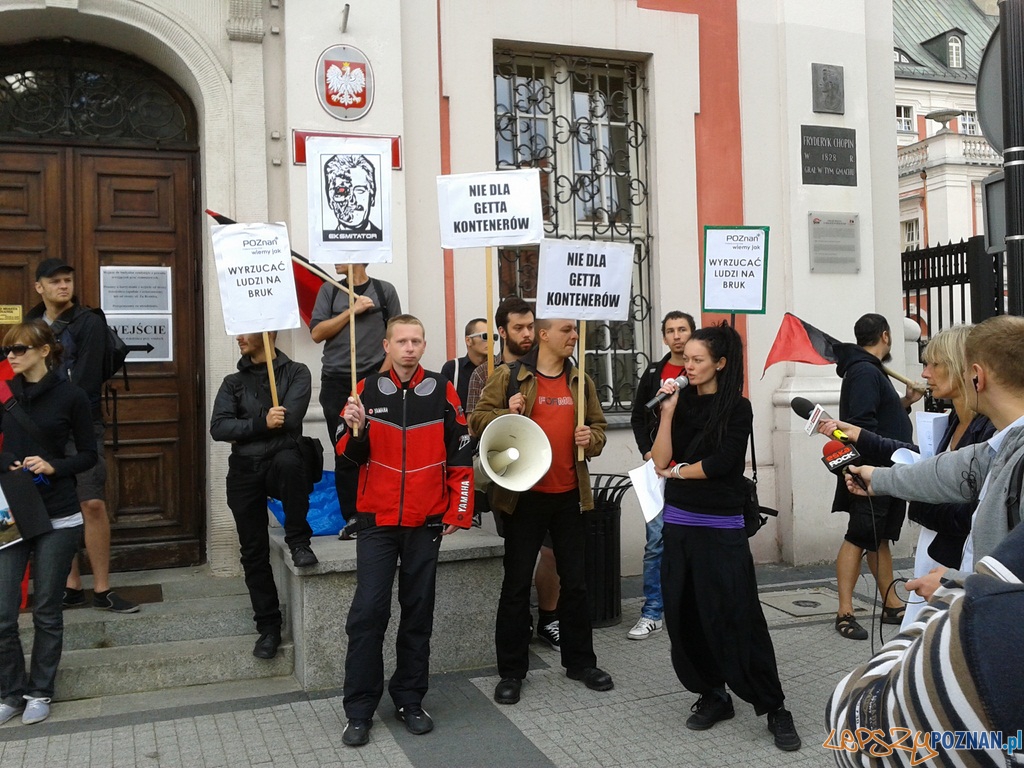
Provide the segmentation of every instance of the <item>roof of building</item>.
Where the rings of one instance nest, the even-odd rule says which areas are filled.
[[[998,17],[987,15],[971,0],[893,0],[894,47],[904,52],[914,63],[894,63],[896,79],[902,78],[972,84],[976,83],[977,75],[985,47],[998,23]],[[963,36],[963,68],[954,69],[947,66],[944,56],[940,59],[936,54],[945,54],[944,34],[957,29]],[[940,40],[942,45],[933,45]]]

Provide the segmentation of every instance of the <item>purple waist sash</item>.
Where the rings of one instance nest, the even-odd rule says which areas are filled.
[[[703,514],[686,511],[667,504],[664,506],[663,519],[664,523],[668,524],[721,529],[743,529],[745,525],[743,515],[736,515],[724,516]]]

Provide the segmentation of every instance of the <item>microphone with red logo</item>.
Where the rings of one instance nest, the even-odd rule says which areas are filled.
[[[820,405],[816,405],[807,399],[802,397],[794,397],[791,402],[791,408],[797,415],[806,420],[814,420],[813,428],[816,429],[819,421],[823,419],[828,420],[832,418]],[[849,441],[849,437],[845,433],[838,429],[832,431],[832,436],[838,440]],[[810,432],[811,428],[809,425],[808,429]]]
[[[866,492],[868,488],[860,477],[848,471],[848,467],[855,464],[861,456],[854,445],[833,439],[827,442],[824,447],[822,461],[828,470],[837,475],[846,475],[853,478],[854,482]]]

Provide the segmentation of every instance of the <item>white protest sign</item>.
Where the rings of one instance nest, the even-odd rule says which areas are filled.
[[[213,225],[211,231],[226,332],[232,335],[296,328],[301,326],[287,229],[284,223]]]
[[[748,226],[723,227],[705,226],[703,312],[762,314],[766,312],[766,293],[769,228]]]
[[[358,137],[311,137],[306,140],[307,195],[310,261],[316,263],[387,263],[392,261],[392,222],[391,218],[392,186],[392,147],[390,138],[377,139]]]
[[[442,247],[454,249],[493,246],[536,244],[543,240],[543,216],[540,196],[541,180],[538,168],[514,171],[445,175],[437,177],[439,215]]]
[[[631,294],[631,281],[635,248],[633,243],[544,239],[540,244],[535,318],[567,318],[581,320],[600,320],[623,321],[628,319]]]

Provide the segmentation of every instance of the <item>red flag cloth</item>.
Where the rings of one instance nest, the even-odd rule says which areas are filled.
[[[295,281],[298,304],[301,317],[308,327],[311,320],[312,312],[319,289],[326,282],[323,276],[327,274],[324,270],[312,264],[303,256],[292,249],[292,265]],[[206,213],[220,224],[234,224],[238,222],[210,209],[206,209]]]
[[[837,358],[834,347],[842,343],[790,313],[785,313],[782,323],[765,362],[762,378],[768,367],[776,363],[785,361],[809,363],[815,365],[836,364]]]

